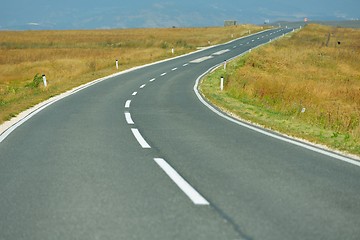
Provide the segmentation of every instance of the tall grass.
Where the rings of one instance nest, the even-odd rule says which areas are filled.
[[[249,29],[253,31],[260,31],[260,27],[243,25],[238,27],[220,28],[187,28],[165,29],[141,29],[74,31],[25,31],[21,32],[5,31],[0,32],[0,123],[7,120],[21,111],[49,97],[81,84],[112,73],[135,66],[167,58],[173,56],[170,49],[175,48],[175,56],[195,50],[199,47],[225,42],[233,37],[240,37],[247,34]],[[49,84],[47,90],[42,87],[36,88],[27,87],[37,73],[46,74]],[[119,59],[119,70],[115,69],[115,59]]]
[[[218,97],[222,94],[239,102],[256,107],[261,114],[266,116],[269,120],[264,119],[261,123],[273,128],[315,141],[327,144],[337,148],[360,154],[360,63],[359,59],[360,49],[360,30],[336,28],[315,25],[310,25],[301,31],[288,37],[256,50],[231,64],[226,76],[225,93],[217,93]]]

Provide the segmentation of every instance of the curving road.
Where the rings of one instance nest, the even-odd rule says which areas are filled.
[[[51,104],[17,127],[0,135],[0,240],[79,239],[234,239],[360,239],[360,165],[356,161],[284,138],[269,132],[226,119],[205,106],[194,92],[194,85],[197,78],[212,67],[293,30],[291,29],[273,29],[189,55],[148,66],[107,79]]]

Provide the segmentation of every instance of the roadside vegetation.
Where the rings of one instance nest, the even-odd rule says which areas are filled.
[[[200,89],[207,99],[224,110],[230,112],[239,117],[277,131],[343,151],[360,156],[360,41],[360,30],[339,28],[316,25],[309,25],[300,31],[287,36],[237,59],[227,65],[226,71],[220,68],[203,79]],[[225,77],[225,87],[223,92],[219,90],[221,76]]]
[[[260,31],[261,27],[245,25],[236,27],[198,28],[147,29],[102,30],[76,31],[0,31],[0,123],[10,119],[22,111],[50,97],[95,79],[129,68],[197,50],[197,48],[225,42],[248,34],[250,29],[253,32]],[[43,87],[41,75],[45,73],[48,83],[48,88]],[[115,69],[115,59],[119,61],[119,70]],[[173,55],[172,48],[175,50]]]

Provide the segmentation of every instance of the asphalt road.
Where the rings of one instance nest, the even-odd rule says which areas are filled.
[[[54,103],[35,115],[13,131],[0,144],[0,240],[105,239],[261,239],[360,239],[360,169],[358,165],[343,161],[324,153],[311,150],[239,125],[214,113],[200,101],[193,90],[196,79],[211,67],[292,30],[276,29],[169,61],[149,66],[105,80]]]

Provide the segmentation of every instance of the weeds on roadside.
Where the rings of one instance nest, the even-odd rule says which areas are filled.
[[[119,71],[192,51],[198,47],[202,47],[227,41],[235,37],[240,37],[248,34],[249,28],[253,32],[263,30],[258,26],[244,25],[227,28],[220,27],[198,28],[154,29],[125,29],[103,30],[55,31],[5,31],[0,33],[0,123],[14,115],[50,97],[87,82]],[[39,75],[33,76],[39,72],[46,74],[52,83],[44,92],[40,86],[41,79]],[[119,69],[114,68],[116,58],[119,62]],[[171,54],[174,47],[175,55]]]
[[[44,80],[43,79],[42,77],[38,72],[34,77],[32,82],[29,83],[25,85],[25,87],[34,88],[38,88],[40,83]]]
[[[360,154],[360,62],[358,58],[360,51],[359,41],[360,37],[360,30],[336,28],[316,25],[310,25],[299,32],[255,50],[250,54],[237,59],[228,65],[226,74],[220,69],[204,81],[204,85],[217,80],[219,74],[226,76],[224,93],[214,89],[203,90],[205,95],[219,104],[223,104],[229,111],[238,110],[237,114],[252,121],[258,121],[265,126],[316,142],[320,142],[336,148],[354,153]],[[237,109],[242,103],[242,109]],[[251,108],[257,111],[248,110]]]

